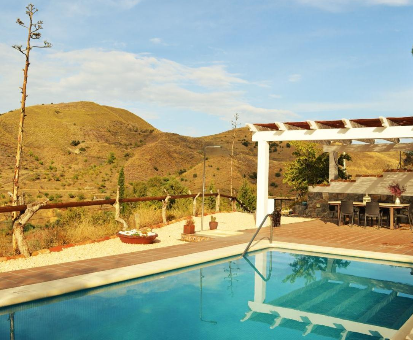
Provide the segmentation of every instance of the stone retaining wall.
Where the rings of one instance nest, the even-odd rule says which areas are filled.
[[[362,202],[364,194],[340,193],[312,192],[308,193],[307,207],[302,207],[297,209],[296,213],[301,216],[319,218],[328,218],[330,214],[328,201],[334,201],[349,200],[353,201]],[[370,194],[372,201],[386,202],[390,203],[394,202],[394,196],[390,195],[380,195]],[[413,202],[413,196],[401,196],[401,203],[409,203]]]

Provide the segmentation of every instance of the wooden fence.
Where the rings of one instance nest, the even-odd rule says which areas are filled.
[[[74,207],[95,206],[108,205],[112,205],[117,201],[114,199],[102,199],[104,200],[83,201],[77,202],[73,202],[51,203],[40,207],[40,209],[60,209]],[[185,195],[173,195],[167,196],[149,197],[127,198],[119,199],[119,203],[129,203],[151,201],[165,201],[168,196],[170,200],[171,199],[182,199],[195,198],[201,195],[198,194],[189,194]],[[251,212],[239,199],[233,196],[223,194],[215,193],[204,194],[205,197],[218,196],[230,199],[233,202],[237,202],[246,212]],[[27,209],[27,205],[17,205],[15,206],[6,206],[0,207],[0,213],[8,213],[16,211],[23,212]]]

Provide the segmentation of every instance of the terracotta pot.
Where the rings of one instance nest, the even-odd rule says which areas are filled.
[[[157,234],[149,236],[143,236],[129,235],[125,235],[117,233],[117,235],[123,243],[136,244],[152,244],[157,237],[158,236]]]
[[[183,233],[186,234],[194,234],[195,232],[195,225],[189,225],[185,224],[184,227]]]
[[[212,230],[217,229],[218,223],[219,222],[214,221],[210,221],[209,224],[210,230]]]

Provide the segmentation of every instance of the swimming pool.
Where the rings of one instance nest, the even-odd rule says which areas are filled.
[[[272,251],[265,251],[254,254],[247,258],[234,258],[218,264],[212,263],[179,274],[171,273],[64,296],[8,308],[0,309],[0,340],[9,338],[12,331],[15,340],[28,339],[286,339],[299,339],[304,335],[309,339],[377,339],[394,337],[397,331],[413,315],[413,279],[410,268],[396,265],[387,265]]]

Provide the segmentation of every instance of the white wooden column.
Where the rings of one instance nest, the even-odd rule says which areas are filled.
[[[268,199],[268,187],[269,165],[269,143],[266,141],[258,141],[258,151],[257,174],[257,195],[256,218],[256,226],[258,227],[267,213]]]

